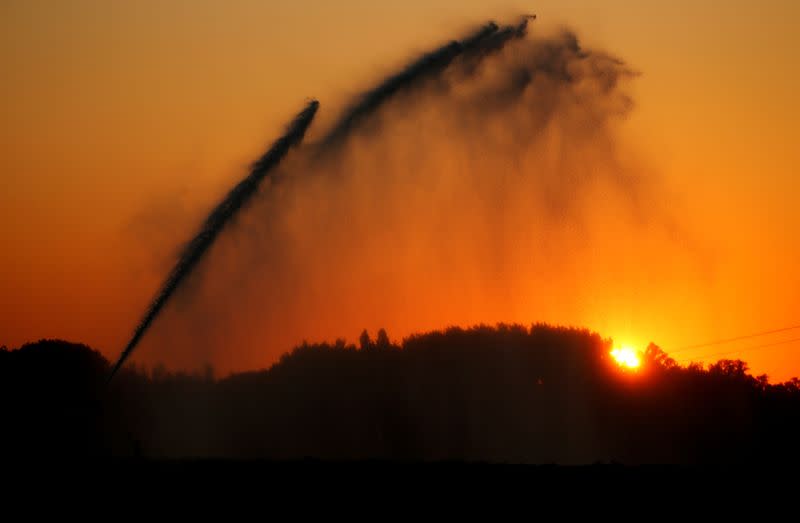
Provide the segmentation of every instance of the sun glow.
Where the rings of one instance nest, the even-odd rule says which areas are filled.
[[[618,365],[624,368],[635,370],[639,368],[641,364],[641,359],[637,351],[629,347],[622,347],[614,348],[610,353]]]

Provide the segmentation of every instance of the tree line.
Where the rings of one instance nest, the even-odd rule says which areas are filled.
[[[62,457],[203,457],[356,460],[364,459],[544,463],[727,463],[800,461],[800,380],[771,385],[765,376],[752,376],[742,360],[722,360],[708,366],[680,366],[653,343],[644,351],[642,367],[636,372],[623,371],[610,357],[611,341],[587,330],[537,324],[532,326],[502,325],[449,329],[413,335],[395,344],[382,329],[374,340],[365,330],[355,345],[344,341],[301,344],[268,369],[215,378],[211,369],[198,373],[171,372],[163,368],[125,368],[108,384],[110,364],[100,353],[84,345],[46,339],[12,350],[0,349],[0,404],[4,421],[0,447],[7,456]]]

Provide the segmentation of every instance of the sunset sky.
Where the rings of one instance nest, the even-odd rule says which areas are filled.
[[[520,13],[537,13],[532,33],[570,26],[585,46],[615,54],[641,74],[631,85],[635,108],[619,133],[633,162],[659,182],[658,205],[669,218],[665,234],[650,234],[647,219],[639,234],[621,235],[607,250],[561,263],[550,286],[532,270],[528,280],[552,299],[535,301],[514,295],[507,307],[473,293],[446,301],[432,283],[414,315],[401,306],[362,310],[342,294],[329,299],[344,315],[296,325],[285,338],[249,339],[250,348],[212,360],[227,371],[266,366],[302,339],[356,338],[362,328],[386,327],[392,338],[455,324],[540,321],[588,327],[615,341],[643,349],[651,340],[667,350],[800,324],[800,207],[797,203],[800,156],[800,69],[798,65],[800,4],[794,0],[720,1],[546,0],[526,3],[441,0],[390,2],[303,0],[279,3],[252,0],[2,1],[0,9],[0,344],[12,347],[44,337],[84,342],[116,359],[178,250],[221,194],[245,174],[247,167],[312,95],[321,101],[321,129],[349,99],[419,54],[491,19],[509,23]],[[780,381],[800,374],[799,341],[731,355],[748,361],[752,371]],[[800,337],[800,329],[740,343],[684,350],[674,356],[681,361]],[[167,359],[153,342],[144,361]],[[349,275],[342,273],[340,287],[346,295]],[[192,328],[176,319],[175,328]],[[203,274],[215,274],[211,263]]]

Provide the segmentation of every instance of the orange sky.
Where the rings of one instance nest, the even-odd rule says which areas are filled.
[[[585,284],[565,291],[582,297],[579,303],[525,308],[523,299],[503,311],[463,305],[448,307],[429,296],[431,312],[415,321],[369,313],[347,325],[320,323],[307,337],[357,336],[359,327],[387,327],[394,338],[415,330],[478,321],[546,321],[587,326],[617,340],[643,348],[651,339],[667,349],[800,323],[800,208],[793,204],[797,194],[800,70],[797,65],[799,4],[791,0],[638,2],[578,0],[490,5],[478,0],[379,2],[306,0],[277,5],[249,0],[141,1],[136,2],[8,0],[0,5],[0,257],[0,344],[12,346],[47,336],[86,342],[113,358],[118,354],[178,248],[222,191],[234,182],[309,95],[323,101],[322,124],[349,97],[415,55],[487,19],[508,20],[517,12],[536,11],[542,30],[562,23],[573,27],[587,46],[612,51],[644,74],[633,85],[637,108],[623,130],[644,166],[657,172],[665,188],[663,204],[681,219],[682,241],[649,245],[661,258],[649,271],[635,255],[640,238],[620,246],[619,265],[603,254],[586,274]],[[779,380],[800,374],[800,342],[740,354],[755,371]],[[286,347],[270,347],[238,366],[267,365]],[[687,357],[726,351],[724,346],[682,352]],[[768,338],[763,342],[800,337],[797,331]],[[730,348],[758,346],[759,339]]]

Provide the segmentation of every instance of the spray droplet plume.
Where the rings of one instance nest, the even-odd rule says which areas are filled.
[[[292,148],[301,142],[319,107],[319,101],[313,100],[298,114],[288,127],[286,133],[280,138],[252,165],[249,175],[236,185],[208,216],[199,232],[184,248],[177,262],[148,308],[110,374],[110,381],[127,359],[170,298],[198,264],[225,226],[254,195],[263,179],[276,167]]]

